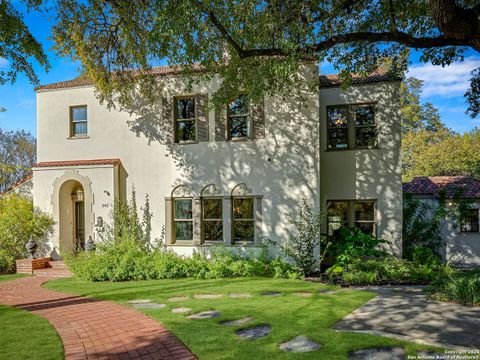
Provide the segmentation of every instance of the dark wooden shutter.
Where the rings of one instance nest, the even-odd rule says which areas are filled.
[[[174,98],[171,96],[163,96],[162,99],[162,108],[163,126],[165,134],[166,143],[170,143],[175,142],[174,123],[173,113],[174,111]]]
[[[227,138],[226,134],[227,128],[226,124],[227,118],[226,120],[227,116],[226,106],[220,106],[222,107],[217,106],[215,112],[215,140],[218,141],[225,141]]]
[[[207,108],[208,94],[197,94],[195,99],[196,103],[197,128],[197,142],[209,141],[209,121]]]
[[[265,121],[264,102],[263,98],[261,101],[252,105],[252,139],[265,139]]]

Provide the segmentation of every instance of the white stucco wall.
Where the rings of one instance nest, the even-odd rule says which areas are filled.
[[[401,154],[400,150],[401,138],[399,82],[389,82],[351,87],[344,91],[340,87],[320,89],[321,149],[321,191],[322,201],[335,200],[377,200],[377,236],[391,242],[387,249],[401,257],[402,209]],[[378,134],[378,148],[373,149],[327,151],[327,107],[346,104],[359,104],[362,103],[375,103]]]
[[[161,104],[149,114],[141,118],[131,117],[127,112],[111,111],[97,102],[92,86],[37,93],[37,116],[38,162],[119,158],[126,173],[125,179],[119,179],[119,188],[124,180],[128,196],[135,184],[139,208],[143,203],[145,194],[149,194],[152,214],[152,237],[159,237],[165,222],[165,197],[170,196],[172,189],[179,184],[189,185],[195,196],[199,196],[201,189],[208,184],[215,184],[224,196],[228,196],[235,185],[245,183],[252,191],[252,195],[263,195],[262,236],[276,240],[286,238],[288,226],[285,216],[293,214],[296,205],[303,197],[314,205],[319,206],[319,105],[318,93],[311,93],[306,104],[295,104],[290,96],[265,99],[266,138],[240,142],[215,141],[214,111],[209,112],[209,141],[191,145],[163,144],[162,115]],[[34,172],[34,204],[52,213],[52,183],[70,169],[43,169]],[[91,178],[94,201],[93,210],[96,216],[107,216],[100,204],[111,202],[111,197],[104,199],[104,190],[108,190],[113,196],[117,191],[113,185],[112,175],[86,167],[78,169],[79,174]],[[75,105],[88,105],[88,139],[69,139],[69,107]],[[172,96],[185,94],[183,80],[179,77],[171,77],[164,91]],[[212,93],[217,86],[213,83],[205,86],[194,87],[192,93]],[[312,66],[305,73],[305,77],[318,77],[317,66]],[[191,253],[191,248],[177,247],[183,253]],[[131,125],[139,132],[132,131]]]

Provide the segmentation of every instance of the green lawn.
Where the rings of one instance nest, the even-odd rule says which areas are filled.
[[[414,354],[416,350],[427,347],[371,335],[337,332],[329,329],[332,325],[349,313],[373,297],[373,293],[339,289],[339,293],[329,295],[316,293],[311,297],[299,297],[294,295],[294,291],[313,291],[326,287],[315,283],[293,280],[274,279],[174,280],[143,281],[111,283],[94,283],[69,278],[52,281],[44,286],[51,289],[124,303],[128,300],[139,299],[149,299],[155,302],[166,303],[168,307],[157,310],[145,310],[145,313],[161,322],[177,336],[201,359],[346,359],[349,352],[361,348],[403,345],[409,354]],[[250,341],[242,340],[235,335],[234,331],[240,327],[223,327],[218,323],[223,320],[237,319],[253,315],[254,321],[247,326],[266,323],[271,325],[272,331],[268,336],[262,339]],[[296,354],[280,352],[278,344],[298,335],[305,335],[322,345],[321,349],[310,353]],[[208,310],[216,310],[221,312],[221,316],[213,319],[197,320],[188,320],[185,314],[173,314],[169,310],[175,307],[190,307],[193,313]],[[225,294],[251,292],[252,298],[193,299],[192,294],[213,293]],[[270,297],[260,296],[261,291],[281,291],[284,295],[280,297]],[[173,303],[167,300],[170,296],[190,295],[189,300]]]
[[[0,275],[0,282],[4,281],[15,280],[15,279],[27,276],[29,275],[23,274],[7,274],[5,275]]]
[[[0,305],[0,359],[11,359],[13,360],[28,359],[32,360],[63,359],[63,347],[60,338],[54,329],[47,320],[23,310],[4,305]],[[0,275],[0,281],[12,280],[23,276],[15,275]]]

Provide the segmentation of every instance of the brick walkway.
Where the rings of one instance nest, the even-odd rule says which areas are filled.
[[[63,342],[66,359],[173,359],[184,360],[196,358],[177,338],[159,323],[141,313],[129,308],[107,301],[101,301],[89,298],[70,295],[42,288],[41,285],[52,278],[34,276],[0,283],[0,303],[14,306],[44,317],[55,327]]]

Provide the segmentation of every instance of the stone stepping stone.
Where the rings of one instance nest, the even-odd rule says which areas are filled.
[[[246,340],[254,340],[262,338],[267,336],[271,332],[271,328],[269,325],[263,324],[265,325],[260,325],[253,327],[242,329],[235,331],[235,334],[240,337]]]
[[[223,297],[225,295],[221,294],[196,294],[192,296],[196,299],[218,299]]]
[[[262,292],[261,295],[264,296],[275,297],[282,296],[282,293],[281,292],[271,291],[264,291],[266,292]]]
[[[166,305],[167,304],[153,303],[136,303],[132,305],[136,308],[143,309],[160,309],[165,307]]]
[[[205,311],[195,314],[193,314],[187,317],[187,318],[192,320],[199,319],[205,319],[214,318],[220,316],[220,313],[216,311]]]
[[[304,297],[309,297],[313,295],[311,292],[295,292],[293,293],[295,296]]]
[[[187,313],[191,311],[191,309],[190,308],[180,307],[179,308],[175,308],[171,309],[171,312],[174,313]]]
[[[297,353],[310,352],[319,349],[321,345],[311,340],[305,336],[298,336],[290,340],[279,345],[280,350],[287,352]]]
[[[405,357],[405,350],[400,347],[393,347],[395,348],[372,349],[364,349],[352,352],[349,355],[349,360],[403,360]]]
[[[132,304],[136,304],[149,303],[152,301],[148,299],[137,299],[135,300],[128,300],[127,303]]]
[[[251,298],[252,296],[251,294],[247,293],[230,293],[228,296],[232,298]]]
[[[333,290],[320,289],[319,288],[318,293],[330,295],[331,294],[337,294],[337,291]]]
[[[244,318],[235,320],[223,321],[219,323],[223,326],[237,326],[245,324],[253,320],[253,317],[246,317]]]
[[[177,297],[172,297],[168,299],[169,301],[174,302],[183,301],[188,300],[188,296],[175,296]]]

